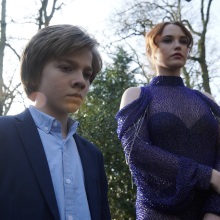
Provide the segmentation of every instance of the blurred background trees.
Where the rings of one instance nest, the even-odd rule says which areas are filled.
[[[109,185],[109,199],[111,211],[113,219],[135,219],[134,213],[135,191],[132,187],[131,175],[125,162],[124,156],[120,142],[116,134],[117,125],[114,119],[119,107],[121,95],[125,89],[131,86],[136,86],[137,84],[135,80],[135,70],[131,71],[130,69],[131,57],[120,47],[116,49],[116,54],[112,56],[113,63],[109,66],[105,67],[101,74],[99,74],[94,82],[93,82],[91,90],[87,97],[87,100],[79,111],[75,116],[80,122],[79,133],[98,146],[103,153],[105,159],[106,169]]]
[[[215,33],[215,25],[219,24],[216,20],[214,10],[220,10],[213,7],[217,0],[195,0],[191,1],[185,0],[120,0],[121,6],[117,2],[115,11],[106,23],[106,28],[96,33],[104,59],[104,66],[102,71],[97,77],[91,86],[91,90],[84,104],[77,114],[72,115],[80,121],[80,124],[78,132],[100,148],[104,156],[107,175],[109,183],[109,198],[111,211],[113,220],[135,220],[135,186],[133,186],[131,176],[123,154],[121,145],[118,139],[116,130],[117,126],[115,116],[119,108],[121,96],[125,89],[132,86],[141,86],[149,83],[154,74],[146,58],[144,36],[156,23],[163,21],[182,21],[194,35],[194,45],[193,49],[189,55],[189,59],[186,66],[183,68],[182,75],[187,86],[211,93],[220,103],[220,77],[219,70],[220,46],[216,42],[219,33]],[[18,19],[15,14],[11,13],[8,16],[7,4],[10,0],[2,0],[1,17],[0,65],[0,115],[7,115],[11,109],[16,107],[15,103],[22,103],[24,108],[27,105],[24,100],[25,96],[21,87],[19,76],[19,61],[22,49],[31,36],[38,30],[52,23],[57,14],[61,13],[66,14],[65,10],[71,6],[74,7],[74,1],[69,0],[69,4],[63,0],[33,0],[27,1],[26,8],[26,13],[23,17]],[[90,19],[82,9],[82,14],[86,19]],[[101,36],[99,41],[97,36]],[[71,25],[71,17],[69,22]]]
[[[1,0],[1,28],[0,51],[0,115],[6,115],[10,109],[13,102],[15,98],[17,98],[20,94],[20,99],[23,100],[22,95],[19,89],[21,85],[20,81],[15,80],[13,75],[7,74],[6,80],[4,77],[4,70],[8,68],[4,66],[4,60],[5,48],[8,48],[16,58],[14,58],[18,60],[15,62],[19,63],[21,53],[17,50],[15,46],[17,43],[18,39],[15,41],[12,40],[19,36],[16,36],[18,32],[15,32],[15,36],[13,38],[7,37],[7,25],[19,25],[12,17],[7,16],[7,0]],[[37,0],[33,5],[36,9],[36,14],[29,14],[29,16],[24,18],[22,22],[24,24],[28,24],[32,23],[35,27],[36,31],[46,26],[48,26],[56,11],[60,10],[64,3],[56,1],[58,0],[53,0],[52,4],[47,0]]]
[[[111,23],[115,24],[114,33],[117,37],[116,42],[126,41],[130,48],[131,43],[128,42],[135,42],[133,41],[141,42],[141,51],[138,57],[145,56],[144,43],[144,35],[156,24],[163,21],[182,21],[188,28],[194,36],[194,47],[189,56],[188,65],[183,70],[183,76],[187,86],[205,91],[211,94],[212,92],[210,83],[220,74],[216,74],[216,65],[219,60],[219,54],[215,49],[215,44],[213,44],[213,39],[207,39],[207,34],[210,29],[209,24],[211,16],[211,8],[213,0],[195,0],[191,2],[178,0],[157,0],[151,1],[131,0],[125,2],[123,9],[119,9],[111,19]],[[144,77],[150,78],[153,76],[147,74],[151,71],[147,62],[146,64],[144,73]],[[212,51],[216,52],[215,56],[208,56]],[[136,47],[136,43],[133,48],[133,51]],[[196,3],[198,7],[194,7]]]

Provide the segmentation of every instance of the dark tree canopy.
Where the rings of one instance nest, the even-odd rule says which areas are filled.
[[[117,126],[115,116],[119,109],[120,101],[123,91],[129,87],[136,85],[134,74],[130,69],[131,58],[122,48],[118,48],[117,53],[113,58],[113,64],[103,70],[102,74],[99,74],[92,85],[92,89],[87,98],[86,102],[75,116],[80,122],[79,132],[85,137],[99,147],[103,153],[109,186],[109,197],[110,207],[112,215],[112,219],[128,219],[132,220],[135,219],[135,190],[132,186],[131,174],[125,162],[124,154],[116,132]]]

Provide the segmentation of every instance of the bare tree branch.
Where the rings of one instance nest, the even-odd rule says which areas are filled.
[[[15,85],[14,84],[13,76],[9,76],[11,77],[7,82],[7,87],[3,80],[3,72],[4,68],[3,64],[4,56],[4,51],[6,46],[11,49],[18,59],[19,61],[20,59],[20,55],[12,45],[13,44],[9,43],[12,38],[8,37],[8,39],[6,39],[6,0],[2,0],[1,17],[1,30],[0,53],[0,115],[6,115],[11,107],[12,104],[16,97],[20,94],[19,89],[21,85],[21,83],[19,83]],[[25,20],[21,20],[21,22],[25,25],[34,24],[33,19],[34,17],[35,22],[37,22],[38,29],[40,29],[45,26],[48,26],[53,16],[56,11],[61,9],[63,3],[60,3],[60,5],[56,6],[57,2],[57,0],[53,0],[53,4],[51,6],[51,10],[49,10],[48,5],[48,0],[37,0],[34,2],[40,2],[40,7],[38,11],[38,16],[32,16],[24,17]],[[11,24],[15,25],[15,20],[12,18],[9,20]],[[48,16],[47,11],[47,10],[51,12]]]
[[[1,33],[0,50],[0,115],[4,114],[3,113],[4,97],[3,89],[4,85],[3,76],[3,64],[4,54],[6,39],[6,0],[2,0],[1,20]]]
[[[20,60],[20,56],[17,52],[10,44],[6,43],[5,45],[11,49],[15,54],[17,56],[18,60]]]

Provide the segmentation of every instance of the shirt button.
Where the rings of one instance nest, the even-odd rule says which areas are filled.
[[[58,125],[57,121],[54,121],[53,124],[54,128],[55,127]]]
[[[70,179],[66,179],[66,183],[69,184],[71,183],[71,180]]]
[[[44,128],[46,132],[48,131],[48,127],[46,127]]]
[[[73,218],[70,214],[68,217],[68,220],[73,220]]]

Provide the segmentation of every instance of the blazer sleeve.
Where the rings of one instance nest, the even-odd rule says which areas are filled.
[[[108,193],[108,184],[106,175],[104,167],[103,156],[104,155],[100,154],[100,176],[101,184],[100,182],[101,188],[101,219],[104,220],[111,220],[110,209],[109,210]]]
[[[111,220],[108,199],[108,184],[104,166],[103,157],[102,152],[92,143],[75,133],[74,138],[76,142],[81,159],[82,164],[84,172],[85,184],[89,206],[90,208],[91,218],[95,220],[97,219],[104,220]]]

